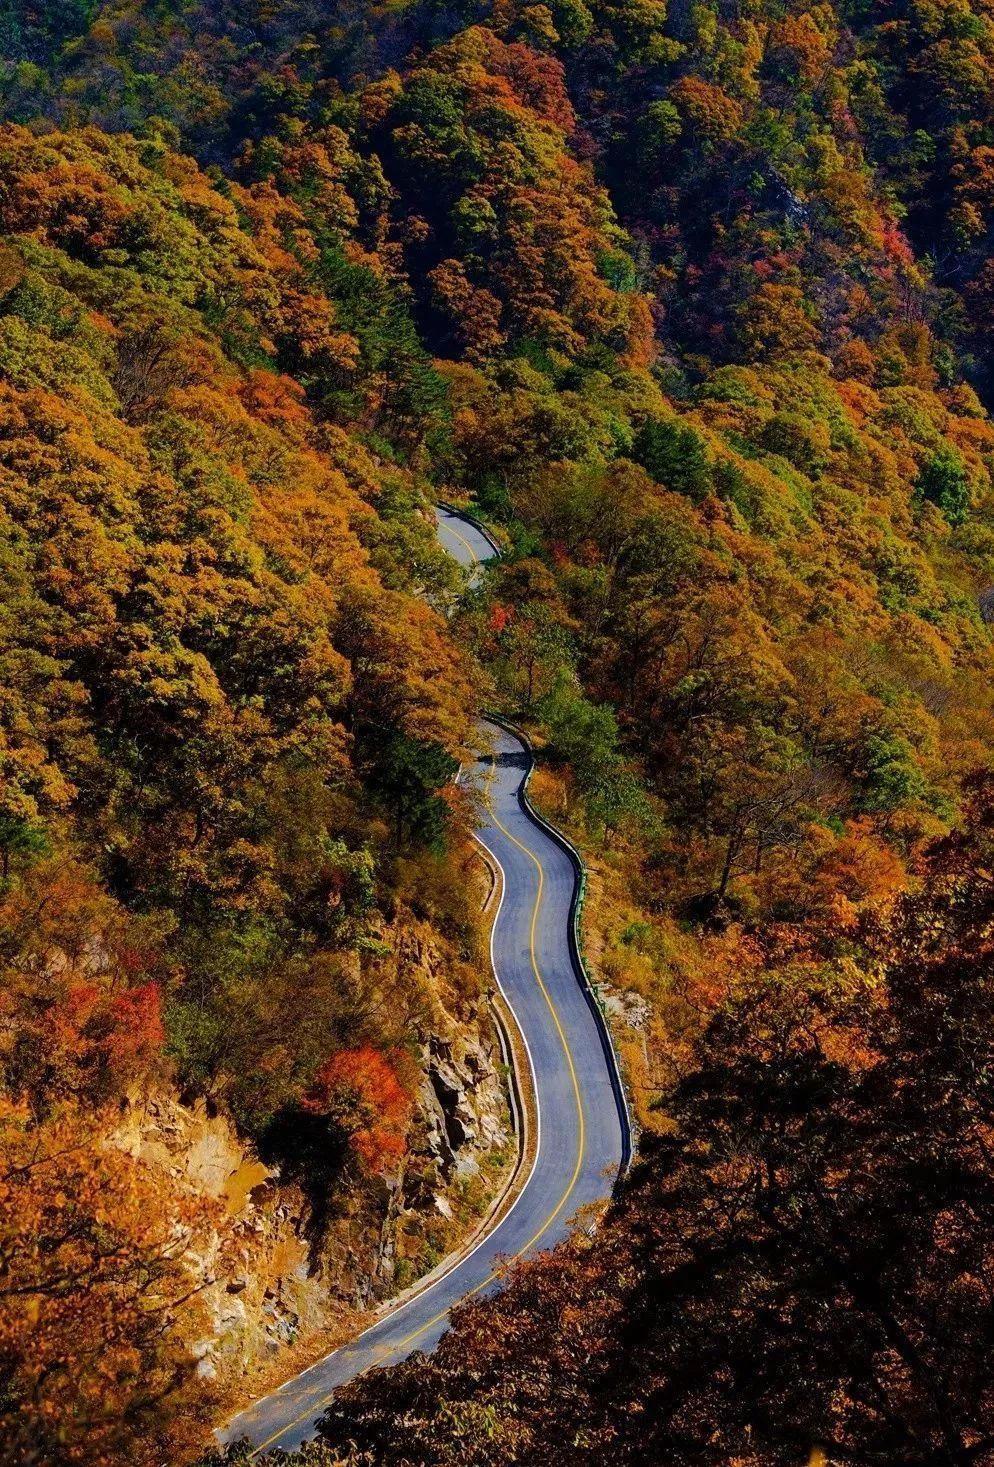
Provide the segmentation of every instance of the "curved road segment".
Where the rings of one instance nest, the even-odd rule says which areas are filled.
[[[499,553],[496,543],[489,538],[480,527],[459,513],[439,505],[436,509],[436,534],[441,547],[466,570],[472,573]],[[471,573],[471,580],[476,578]]]
[[[446,1330],[449,1310],[459,1302],[497,1288],[501,1269],[509,1262],[555,1244],[566,1235],[576,1210],[607,1201],[630,1139],[605,1031],[578,973],[570,940],[578,876],[572,856],[529,813],[522,795],[532,757],[518,736],[489,722],[482,729],[493,749],[460,777],[482,794],[478,837],[504,872],[504,892],[491,935],[494,974],[517,1018],[532,1067],[538,1116],[534,1163],[524,1187],[492,1232],[431,1285],[385,1314],[365,1332],[233,1419],[220,1435],[225,1442],[247,1437],[254,1448],[291,1450],[315,1434],[317,1422],[336,1388],[369,1368],[396,1363],[415,1350],[430,1350]],[[494,555],[494,548],[475,525],[449,511],[439,510],[439,539],[467,568]]]

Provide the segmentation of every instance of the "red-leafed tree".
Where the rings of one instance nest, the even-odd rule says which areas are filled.
[[[411,1106],[410,1097],[400,1083],[394,1063],[368,1044],[356,1049],[340,1051],[321,1068],[309,1093],[303,1102],[305,1110],[327,1118],[333,1130],[345,1138],[349,1146],[369,1170],[388,1171],[402,1155]]]

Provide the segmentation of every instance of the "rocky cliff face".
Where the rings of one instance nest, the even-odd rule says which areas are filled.
[[[208,1381],[235,1372],[293,1340],[302,1331],[319,1328],[328,1322],[327,1297],[313,1271],[305,1235],[303,1197],[294,1189],[281,1189],[278,1176],[247,1152],[225,1117],[210,1114],[202,1101],[188,1108],[170,1092],[135,1099],[110,1141],[161,1174],[163,1205],[186,1194],[215,1201],[215,1224],[204,1246],[185,1255],[192,1286],[199,1291],[201,1336],[188,1342],[199,1376]]]
[[[306,1196],[247,1150],[224,1115],[211,1113],[202,1100],[191,1108],[168,1090],[131,1099],[110,1142],[161,1173],[164,1207],[184,1196],[212,1200],[215,1220],[206,1246],[186,1255],[192,1287],[200,1292],[199,1334],[188,1341],[198,1375],[226,1398],[237,1392],[237,1380],[269,1364],[286,1374],[362,1326],[363,1312],[417,1281],[471,1233],[511,1170],[515,1153],[500,1042],[486,998],[465,996],[473,988],[428,935],[407,929],[392,948],[392,965],[418,965],[426,1000],[413,1037],[419,1049],[422,1074],[405,1157],[391,1176],[343,1177],[340,1191],[331,1199],[324,1234],[316,1245]]]

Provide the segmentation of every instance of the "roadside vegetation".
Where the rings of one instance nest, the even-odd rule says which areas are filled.
[[[310,1205],[360,1196],[375,1220],[387,1173],[407,1157],[424,1053],[409,1035],[433,1000],[409,955],[429,932],[444,959],[457,1023],[470,1023],[487,978],[466,871],[468,813],[448,785],[479,705],[495,702],[534,730],[544,749],[536,796],[585,848],[593,873],[585,930],[646,1132],[641,1163],[593,1248],[580,1242],[525,1270],[499,1301],[471,1307],[438,1355],[349,1389],[311,1457],[420,1463],[632,1461],[978,1463],[994,1458],[989,1385],[989,857],[994,515],[990,368],[994,29],[982,5],[664,4],[659,0],[362,7],[83,0],[55,8],[0,5],[0,557],[0,927],[4,973],[0,1080],[7,1292],[0,1291],[0,1420],[14,1460],[183,1460],[205,1389],[192,1375],[173,1222],[194,1247],[209,1217],[144,1191],[143,1170],[104,1145],[125,1100],[163,1083],[224,1112],[250,1146],[292,1168],[301,1135],[325,1164]],[[429,507],[440,496],[474,505],[508,551],[466,596],[433,540]]]

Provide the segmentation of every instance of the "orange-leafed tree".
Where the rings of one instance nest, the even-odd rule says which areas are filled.
[[[303,1106],[313,1114],[326,1117],[334,1130],[347,1141],[349,1147],[368,1169],[376,1171],[386,1171],[403,1155],[406,1129],[411,1107],[410,1098],[400,1081],[394,1063],[369,1044],[336,1053],[320,1070]]]
[[[207,1203],[173,1197],[165,1208],[150,1172],[106,1138],[113,1118],[102,1114],[68,1116],[38,1129],[28,1110],[5,1100],[0,1103],[0,1432],[5,1463],[111,1463],[126,1459],[137,1464],[163,1459],[167,1411],[173,1409],[191,1363],[181,1341],[196,1327],[197,1285],[183,1260],[190,1250],[205,1247],[211,1218]]]
[[[713,1014],[669,1103],[670,1130],[644,1139],[641,1161],[593,1248],[581,1241],[525,1266],[500,1295],[465,1307],[436,1354],[363,1379],[338,1395],[324,1427],[329,1447],[365,1451],[376,1463],[458,1460],[495,1466],[509,1457],[545,1465],[612,1461],[788,1467],[817,1453],[833,1463],[989,1465],[994,1457],[994,1401],[989,1360],[994,1333],[994,1170],[991,1163],[994,1054],[994,792],[989,775],[973,785],[973,803],[962,829],[931,848],[919,866],[920,887],[863,925],[861,943],[837,964],[782,961],[754,974]],[[446,1454],[459,1421],[459,1459]],[[576,1447],[563,1452],[564,1422]]]

